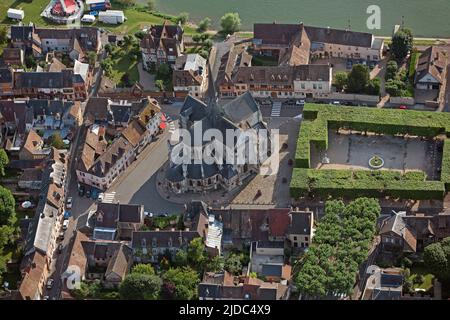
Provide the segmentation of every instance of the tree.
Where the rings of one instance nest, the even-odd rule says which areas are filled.
[[[155,80],[155,85],[160,91],[164,91],[165,90],[164,81],[159,79],[160,80]]]
[[[334,85],[339,93],[340,92],[346,87],[347,83],[347,77],[348,77],[346,72],[337,72],[334,77]]]
[[[164,281],[172,283],[175,287],[175,292],[173,298],[179,300],[191,300],[196,299],[197,295],[197,287],[200,281],[198,274],[196,271],[189,267],[185,267],[181,268],[172,268],[165,272],[163,276]]]
[[[49,142],[51,146],[57,149],[62,149],[65,147],[65,143],[64,143],[62,138],[60,134],[59,133],[55,133],[49,138]]]
[[[5,175],[5,169],[9,162],[9,160],[8,156],[6,152],[3,148],[0,148],[0,175],[3,176]]]
[[[175,266],[180,267],[187,266],[188,262],[188,256],[186,251],[184,250],[179,250],[176,254],[173,262]]]
[[[386,70],[385,79],[388,80],[393,79],[396,77],[398,70],[398,65],[396,61],[395,60],[391,60],[387,63]]]
[[[158,276],[138,273],[132,273],[127,275],[119,287],[119,294],[121,299],[128,300],[157,300],[160,296],[162,281]]]
[[[152,11],[154,10],[156,6],[155,1],[156,0],[147,0],[146,2],[146,6],[147,10]]]
[[[169,65],[164,63],[165,64],[161,64],[158,69],[157,69],[155,78],[159,80],[163,80],[165,82],[170,81],[171,74],[171,70]]]
[[[398,63],[404,60],[413,47],[413,36],[411,30],[406,28],[402,28],[396,32],[392,38],[391,50]]]
[[[371,80],[370,79],[366,86],[365,91],[366,94],[371,95],[379,95],[380,93],[380,80],[379,78],[375,78]]]
[[[181,25],[185,25],[187,22],[189,18],[189,13],[185,12],[182,12],[177,16],[176,21],[177,25],[179,22]]]
[[[231,13],[227,13],[221,17],[221,24],[222,32],[226,34],[232,34],[235,32],[239,31],[241,26],[241,20],[238,13],[237,12],[233,13],[229,12]]]
[[[141,263],[137,264],[132,268],[131,273],[136,274],[155,275],[155,273],[154,269],[151,264],[146,264]]]
[[[206,264],[206,268],[208,271],[215,272],[220,272],[224,270],[225,262],[224,258],[221,256],[215,256],[215,257],[209,260]]]
[[[93,68],[95,67],[95,65],[97,58],[97,54],[95,52],[91,51],[89,51],[87,55],[87,59],[90,67]]]
[[[187,249],[187,255],[189,264],[194,267],[201,267],[205,261],[205,246],[202,238],[201,237],[197,237],[190,242]]]
[[[0,26],[0,44],[6,43],[8,39],[7,36],[8,30],[7,32],[7,27],[5,26]]]
[[[2,249],[3,248],[14,241],[14,234],[16,230],[13,226],[9,225],[4,225],[0,226],[0,253]]]
[[[110,77],[112,74],[113,69],[112,67],[112,63],[110,59],[104,59],[100,64],[101,67],[107,77]]]
[[[358,65],[354,65],[351,71],[348,76],[347,83],[347,91],[350,93],[362,93],[364,90],[368,82],[370,77],[370,73],[368,67],[363,65],[357,64]]]
[[[430,271],[433,274],[441,281],[446,281],[450,280],[450,237],[447,237],[440,242],[434,243],[427,246],[424,251],[424,257],[423,255],[425,265]]]
[[[208,29],[211,25],[211,19],[208,17],[205,18],[199,22],[197,30],[200,33],[202,33],[208,30]]]
[[[0,186],[0,225],[8,225],[12,226],[16,222],[15,205],[15,201],[13,196],[10,190],[5,188],[2,186]]]
[[[225,270],[235,275],[239,275],[241,273],[242,269],[242,267],[241,256],[233,253],[225,260]]]
[[[142,40],[145,36],[146,34],[147,33],[141,30],[139,31],[137,31],[134,35],[136,38]]]

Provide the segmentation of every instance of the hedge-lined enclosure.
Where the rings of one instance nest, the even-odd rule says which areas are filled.
[[[312,243],[305,255],[299,262],[299,270],[294,279],[300,293],[306,298],[324,298],[343,295],[347,296],[351,294],[356,281],[356,276],[360,266],[367,258],[369,249],[373,240],[376,229],[376,222],[381,210],[377,199],[360,198],[353,201],[346,206],[340,201],[327,201],[325,208],[325,214],[318,224]]]
[[[394,198],[424,200],[427,199],[442,199],[445,193],[445,184],[441,181],[426,181],[424,172],[418,171],[407,172],[403,176],[401,172],[385,170],[376,171],[364,170],[344,170],[326,169],[322,170],[299,168],[294,168],[290,189],[292,197],[297,198],[311,192],[316,195],[322,197],[347,197],[351,198],[358,197],[380,197],[389,196]]]
[[[340,128],[391,135],[404,134],[426,137],[432,137],[450,133],[450,114],[432,112],[360,107],[334,106],[332,105],[306,104],[303,115],[304,119],[301,125],[295,157],[295,164],[297,168],[303,168],[308,170],[294,169],[291,185],[291,195],[297,198],[310,192],[322,196],[346,196],[350,197],[367,196],[389,196],[407,199],[442,199],[445,193],[445,187],[450,188],[450,143],[448,138],[444,142],[441,181],[425,181],[425,175],[421,173],[419,179],[410,179],[410,172],[403,176],[398,172],[384,170],[377,172],[365,170],[318,170],[310,169],[310,149],[312,143],[320,150],[328,150],[328,129],[336,130]]]

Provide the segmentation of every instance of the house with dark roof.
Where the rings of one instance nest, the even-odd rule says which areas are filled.
[[[170,25],[169,21],[165,20],[162,25],[157,25],[151,26],[141,41],[140,45],[144,68],[148,70],[153,67],[158,66],[163,63],[172,65],[175,64],[177,58],[181,55],[184,50],[183,35],[184,31],[181,25]]]
[[[199,300],[288,300],[290,295],[290,290],[289,286],[280,283],[265,281],[259,279],[246,276],[242,277],[236,277],[225,271],[221,273],[206,272],[201,282],[198,286],[198,292]]]
[[[289,222],[288,227],[286,233],[288,242],[292,248],[299,248],[303,250],[307,248],[311,245],[315,230],[314,219],[314,214],[310,211],[300,211],[296,210],[289,213]]]
[[[387,218],[382,222],[379,233],[381,237],[382,250],[389,252],[399,253],[406,252],[421,252],[428,245],[434,242],[440,241],[450,235],[450,214],[446,213],[441,213],[433,215],[423,214],[419,213],[408,215],[404,212],[398,212]]]
[[[402,293],[404,278],[399,269],[387,269],[375,268],[372,273],[367,279],[363,293],[361,299],[364,300],[400,300],[402,297]]]
[[[86,225],[90,230],[93,240],[131,240],[133,232],[139,230],[144,224],[144,209],[143,205],[112,203],[98,203],[95,209],[90,211]]]
[[[37,56],[53,51],[68,53],[72,59],[82,59],[87,51],[92,51],[98,53],[101,48],[100,32],[98,28],[92,27],[84,27],[68,29],[64,28],[38,28],[33,25],[29,26],[11,26],[11,42],[14,47],[22,48],[27,53],[32,53]]]
[[[374,37],[373,34],[354,31],[320,27],[304,26],[303,23],[295,24],[257,23],[254,26],[253,49],[263,55],[274,56],[278,58],[279,64],[288,61],[294,65],[307,64],[310,56],[317,57],[325,57],[354,58],[377,61],[381,59],[384,45],[383,41]]]
[[[8,67],[4,67],[0,66],[0,97],[5,98],[12,97],[14,93],[13,92],[13,70]]]

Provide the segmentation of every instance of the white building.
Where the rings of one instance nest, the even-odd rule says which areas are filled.
[[[189,54],[178,57],[175,64],[173,74],[173,84],[175,92],[187,92],[191,95],[198,98],[202,98],[207,89],[208,82],[207,79],[208,75],[206,65],[206,60],[198,54]]]

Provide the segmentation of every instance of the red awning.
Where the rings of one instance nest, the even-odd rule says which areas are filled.
[[[161,121],[166,122],[167,120],[164,113],[163,115],[162,113],[161,120]]]
[[[161,129],[165,129],[167,126],[168,125],[164,122],[161,122],[159,126]]]

